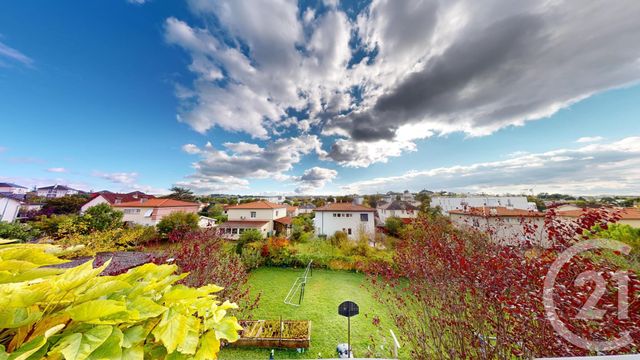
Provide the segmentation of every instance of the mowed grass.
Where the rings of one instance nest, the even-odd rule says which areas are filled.
[[[338,315],[338,305],[347,299],[356,302],[360,309],[360,314],[351,318],[351,334],[352,348],[356,357],[365,357],[370,343],[369,337],[372,335],[378,337],[379,331],[372,323],[372,316],[378,316],[381,320],[382,335],[387,338],[385,348],[392,344],[388,329],[393,328],[397,334],[386,311],[374,300],[368,290],[361,286],[366,282],[365,275],[349,272],[314,269],[312,277],[308,280],[302,305],[298,307],[284,304],[284,299],[296,278],[302,275],[305,269],[275,268],[260,268],[252,272],[249,281],[253,292],[262,292],[259,308],[254,311],[254,319],[279,319],[312,320],[311,347],[306,353],[299,353],[295,350],[275,349],[275,359],[304,358],[309,359],[321,357],[326,358],[337,357],[336,352],[337,343],[347,343],[347,318]],[[270,349],[226,348],[220,352],[220,359],[268,359]],[[380,338],[378,346],[384,341]],[[383,354],[388,357],[388,351]]]

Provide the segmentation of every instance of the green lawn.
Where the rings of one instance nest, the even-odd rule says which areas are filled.
[[[259,308],[254,311],[254,319],[280,319],[312,320],[311,346],[308,352],[301,354],[293,350],[276,350],[275,359],[298,358],[317,358],[319,354],[324,358],[336,357],[335,347],[338,343],[347,342],[347,319],[337,314],[338,305],[343,301],[348,300],[356,302],[360,309],[360,314],[352,318],[351,323],[352,331],[351,336],[354,355],[364,357],[369,343],[369,336],[377,334],[377,329],[372,324],[372,315],[380,316],[383,333],[391,345],[389,330],[392,325],[388,315],[362,286],[365,281],[364,275],[350,272],[323,270],[314,270],[313,275],[307,282],[304,301],[300,307],[286,305],[283,301],[295,279],[303,273],[303,269],[261,268],[252,272],[249,281],[253,292],[262,291]],[[226,348],[220,352],[220,359],[269,359],[269,349],[248,349]],[[383,344],[382,339],[377,344]]]

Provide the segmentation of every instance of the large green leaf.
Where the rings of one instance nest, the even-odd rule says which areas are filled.
[[[238,331],[242,330],[242,327],[238,323],[236,317],[228,317],[223,319],[216,325],[215,330],[216,337],[219,339],[225,339],[231,342],[235,342],[239,338]]]
[[[39,336],[24,344],[19,348],[15,351],[11,353],[8,359],[11,360],[25,360],[42,348],[46,343],[46,338],[43,336]]]
[[[123,333],[116,327],[114,327],[112,332],[105,342],[96,349],[89,355],[88,359],[95,360],[119,360],[123,358],[122,343],[123,345]]]
[[[36,307],[9,307],[5,308],[0,308],[0,329],[11,328],[18,328],[35,322],[42,317],[42,312]]]
[[[138,345],[143,343],[147,335],[147,332],[142,325],[138,325],[132,327],[125,330],[123,334],[123,341],[122,346],[125,348],[132,348]]]
[[[68,335],[61,339],[53,353],[60,352],[66,360],[85,360],[90,356],[92,352],[101,346],[109,337],[113,331],[113,327],[108,325],[98,325],[83,333],[75,333]]]
[[[76,299],[77,302],[82,302],[99,298],[103,296],[109,295],[121,290],[126,289],[131,287],[131,285],[124,281],[120,280],[108,280],[108,278],[104,278],[108,281],[103,281],[93,285],[80,295]]]
[[[127,308],[133,313],[132,317],[137,320],[144,320],[148,318],[155,317],[159,316],[167,310],[167,307],[162,306],[151,300],[147,298],[141,297],[136,297],[131,301],[127,302]]]
[[[167,352],[171,353],[175,351],[178,345],[185,341],[189,330],[188,324],[189,322],[189,318],[177,312],[173,309],[171,309],[164,313],[161,321],[155,328],[152,333],[158,341],[162,342],[166,348]]]
[[[92,321],[98,321],[101,319],[120,312],[126,311],[125,303],[120,301],[99,299],[97,300],[93,300],[69,307],[66,312],[74,321],[92,323]]]
[[[213,331],[208,331],[203,334],[200,341],[199,347],[195,355],[194,360],[210,360],[217,359],[217,354],[220,348],[220,342]]]

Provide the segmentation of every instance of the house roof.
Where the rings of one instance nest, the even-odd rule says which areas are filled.
[[[449,214],[466,215],[474,216],[491,217],[545,217],[544,213],[536,211],[532,211],[520,209],[511,209],[504,207],[468,207],[467,209],[461,210],[453,210],[449,211]]]
[[[276,209],[285,208],[288,206],[285,204],[278,204],[274,203],[264,200],[259,200],[261,201],[256,201],[227,207],[227,210],[236,209]]]
[[[296,206],[287,206],[287,212],[290,212],[298,210],[298,207]]]
[[[291,225],[292,223],[292,218],[287,216],[288,217],[284,217],[276,219],[273,221],[286,225]]]
[[[257,221],[243,220],[241,221],[228,221],[224,223],[219,226],[221,228],[235,228],[239,227],[250,228],[259,228],[263,226],[269,222],[267,221]]]
[[[26,187],[22,186],[12,183],[0,182],[0,187],[4,187],[19,188],[27,189]]]
[[[141,192],[137,192],[123,193],[113,193],[109,192],[101,193],[96,193],[92,196],[90,201],[98,197],[98,196],[102,196],[108,203],[114,205],[118,199],[122,204],[123,203],[138,201],[139,203],[139,199],[144,198],[148,199],[155,198],[155,196],[145,194]]]
[[[115,207],[127,207],[146,208],[181,207],[199,207],[199,204],[194,202],[189,202],[171,199],[166,199],[152,198],[142,202],[139,200],[127,202],[122,203],[113,205]]]
[[[357,212],[374,212],[375,209],[367,207],[360,205],[356,205],[349,203],[332,203],[316,209],[315,212],[330,211],[339,211],[350,212],[348,211]]]
[[[64,185],[60,185],[56,184],[57,185],[42,187],[36,189],[39,190],[48,190],[52,189],[59,190],[72,190],[77,191],[77,190]]]
[[[397,200],[388,204],[386,203],[378,207],[385,210],[412,210],[416,211],[420,209],[411,203],[406,201]]]
[[[21,202],[25,200],[26,198],[27,197],[23,194],[15,194],[8,192],[0,192],[0,198],[5,198],[16,201],[17,202]]]
[[[621,220],[640,220],[640,208],[615,208],[613,209],[608,209],[606,211],[617,212]],[[559,216],[576,218],[586,213],[586,210],[582,209],[578,210],[574,210],[558,211],[557,214]]]
[[[298,207],[301,209],[314,209],[317,207],[313,204],[303,204]]]

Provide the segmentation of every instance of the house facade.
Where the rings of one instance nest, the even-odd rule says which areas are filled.
[[[462,228],[473,229],[487,233],[491,240],[498,244],[512,246],[517,246],[527,243],[531,243],[540,246],[546,247],[550,245],[547,234],[545,230],[545,216],[543,212],[502,207],[470,207],[463,210],[450,210],[449,215],[453,224]]]
[[[21,202],[12,196],[8,195],[4,195],[0,194],[0,221],[9,222],[13,222],[17,219],[19,211],[21,206]]]
[[[87,211],[90,208],[97,205],[106,203],[112,206],[128,202],[132,202],[139,201],[142,199],[150,199],[155,198],[155,196],[146,194],[138,191],[127,193],[114,193],[108,192],[94,193],[89,201],[82,206],[80,212],[83,213]]]
[[[621,224],[628,225],[635,228],[640,228],[640,208],[613,208],[609,210],[616,213],[620,218],[616,223]],[[557,216],[561,219],[568,221],[574,221],[587,211],[584,209],[579,209],[577,210],[573,210],[557,211]]]
[[[322,207],[315,209],[314,225],[317,235],[332,236],[336,231],[341,231],[347,234],[350,239],[357,239],[362,231],[371,239],[375,234],[375,225],[374,221],[375,209],[359,205],[347,203],[333,203]]]
[[[199,207],[198,203],[182,201],[171,199],[160,199],[156,198],[148,199],[143,198],[139,200],[117,204],[112,206],[124,212],[123,221],[135,224],[149,226],[155,226],[166,216],[175,212],[184,212],[197,214]]]
[[[464,210],[468,208],[483,207],[502,207],[530,211],[537,211],[536,203],[528,202],[526,196],[507,196],[503,197],[497,196],[473,196],[469,197],[435,197],[431,198],[430,208],[439,207],[445,216],[453,210]]]
[[[396,217],[402,219],[411,219],[416,218],[419,212],[419,207],[413,204],[413,202],[398,200],[396,200],[390,203],[382,202],[376,207],[376,211],[379,219],[383,225],[389,217]]]
[[[5,193],[18,194],[20,195],[25,194],[29,191],[28,190],[27,188],[16,184],[10,183],[0,183],[0,193]]]
[[[287,217],[287,205],[274,203],[263,200],[226,207],[226,214],[228,217],[228,221],[219,225],[220,234],[225,238],[236,239],[245,231],[251,229],[255,229],[261,232],[265,237],[275,234],[276,228],[275,221]]]
[[[298,207],[299,211],[298,209],[299,214],[306,214],[313,213],[316,207],[315,205],[308,203],[310,204],[303,204]]]
[[[63,185],[57,185],[38,188],[37,189],[37,196],[40,197],[53,198],[57,198],[71,195],[75,195],[80,193],[80,191]]]

